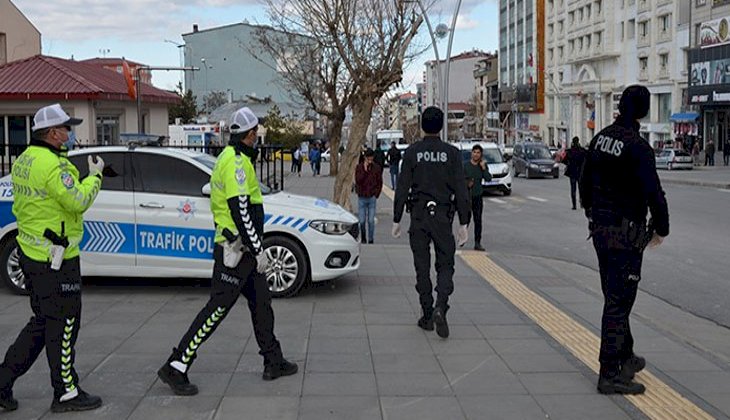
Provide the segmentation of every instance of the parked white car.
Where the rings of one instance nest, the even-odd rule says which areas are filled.
[[[210,177],[216,158],[202,153],[156,147],[129,147],[116,146],[83,149],[70,152],[69,158],[85,176],[87,154],[100,155],[106,163],[102,188],[94,204],[84,216],[85,233],[81,243],[81,270],[83,276],[129,277],[206,278],[211,277],[214,228],[209,201]],[[264,239],[265,252],[273,262],[266,275],[272,295],[278,297],[294,295],[309,280],[316,282],[332,279],[357,270],[359,266],[358,219],[338,205],[323,199],[272,191],[263,186],[265,216]],[[11,176],[0,178],[0,268],[0,275],[11,290],[22,294],[25,288],[25,279],[18,262],[17,225],[12,210],[13,195]]]
[[[656,164],[656,168],[671,170],[676,169],[693,169],[693,160],[691,155],[683,150],[673,149],[664,149],[657,154],[655,158]]]

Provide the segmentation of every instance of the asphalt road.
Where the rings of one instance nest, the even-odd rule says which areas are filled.
[[[730,327],[730,231],[730,191],[699,187],[665,185],[670,211],[670,235],[661,247],[645,252],[643,275],[640,288],[672,305],[726,327]],[[567,261],[597,269],[597,260],[591,243],[587,240],[587,222],[581,210],[571,211],[569,179],[562,176],[558,179],[519,179],[514,182],[513,196],[505,197],[498,194],[485,196],[484,217],[484,244],[489,251],[544,257]]]

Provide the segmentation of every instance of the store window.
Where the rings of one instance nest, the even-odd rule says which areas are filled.
[[[97,116],[96,122],[97,144],[102,145],[111,145],[116,144],[119,138],[119,116],[101,116]]]
[[[8,134],[9,154],[13,156],[18,156],[25,150],[29,141],[29,117],[25,116],[7,116],[8,126]]]

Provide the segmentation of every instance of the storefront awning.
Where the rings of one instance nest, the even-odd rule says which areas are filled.
[[[699,118],[699,114],[695,112],[688,112],[684,113],[676,113],[671,115],[670,117],[670,121],[675,122],[683,123],[686,122],[695,122]]]

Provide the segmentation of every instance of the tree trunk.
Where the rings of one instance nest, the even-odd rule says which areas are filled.
[[[335,119],[331,120],[328,130],[330,132],[328,133],[330,145],[330,176],[337,176],[339,165],[339,149],[341,142],[343,123],[344,125],[344,119]]]
[[[351,194],[351,189],[353,184],[355,169],[358,163],[361,147],[365,143],[367,131],[371,118],[375,97],[367,95],[359,96],[353,105],[353,118],[347,147],[343,153],[340,169],[336,178],[333,201],[351,211],[353,207],[350,202]]]

